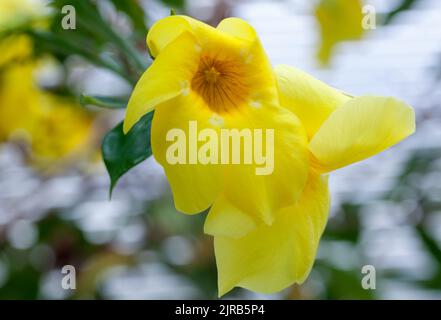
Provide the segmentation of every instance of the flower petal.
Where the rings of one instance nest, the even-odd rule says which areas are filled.
[[[242,236],[261,223],[271,224],[274,219],[274,212],[283,206],[291,204],[297,200],[306,182],[307,174],[306,156],[304,152],[305,135],[296,117],[284,112],[282,108],[272,106],[278,101],[277,84],[272,67],[254,28],[245,21],[238,18],[226,18],[216,28],[248,44],[242,54],[247,56],[248,74],[249,81],[253,89],[250,104],[251,108],[246,109],[249,113],[237,118],[240,123],[233,124],[229,121],[229,126],[234,127],[275,129],[274,151],[274,170],[272,174],[267,176],[259,176],[255,174],[255,167],[231,166],[226,169],[224,195],[226,200],[221,203],[227,207],[223,210],[220,209],[221,205],[216,203],[208,215],[205,228],[206,232],[213,235],[225,235],[235,237]],[[233,205],[235,212],[241,212],[241,219],[228,219],[226,212],[230,209]],[[224,222],[215,224],[215,217]],[[241,221],[243,227],[239,227]],[[248,219],[243,217],[247,215]]]
[[[151,28],[147,36],[147,44],[153,57],[156,57],[167,45],[173,41],[183,33],[186,32],[192,33],[198,40],[202,48],[212,47],[213,44],[217,44],[214,49],[218,55],[223,53],[217,49],[224,42],[230,43],[230,45],[236,46],[241,43],[234,36],[213,27],[207,24],[187,16],[181,15],[174,15],[158,20]]]
[[[273,103],[277,101],[277,93],[275,76],[270,62],[254,28],[244,20],[237,18],[227,18],[220,22],[216,29],[237,39],[242,43],[241,53],[246,62],[246,67],[247,81],[253,89],[252,95],[251,99],[267,103]]]
[[[350,99],[350,97],[307,74],[295,68],[285,65],[277,65],[275,69],[279,92],[280,104],[284,107],[293,112],[298,116],[307,131],[309,139],[313,136],[326,118],[338,107]]]
[[[244,80],[244,85],[253,89],[249,98],[252,100],[256,100],[274,103],[277,101],[277,93],[275,76],[270,63],[254,29],[246,22],[237,18],[229,18],[224,20],[215,28],[196,20],[186,16],[171,16],[157,21],[150,30],[146,40],[153,56],[155,56],[160,52],[172,41],[178,37],[184,32],[190,32],[196,37],[200,51],[202,56],[214,57],[219,61],[232,59],[239,62],[243,68]]]
[[[184,32],[164,49],[142,76],[135,87],[128,104],[123,128],[125,133],[145,114],[153,110],[157,105],[174,97],[187,90],[192,76],[197,69],[200,53],[197,49],[197,39],[190,33]]]
[[[211,127],[210,120],[212,115],[208,108],[202,105],[202,101],[192,92],[187,93],[189,94],[179,96],[160,105],[155,112],[153,116],[151,138],[153,155],[158,162],[162,165],[164,169],[172,190],[176,209],[187,214],[193,214],[201,212],[210,207],[222,188],[222,167],[214,164],[189,164],[189,146],[188,141],[190,133],[189,121],[197,121],[197,134],[204,128]],[[185,164],[170,164],[167,158],[167,153],[173,142],[167,141],[167,136],[170,130],[180,130],[185,134],[186,139],[184,147],[186,147]]]
[[[150,50],[151,55],[155,57],[170,43],[183,33],[187,31],[196,35],[204,33],[210,32],[210,29],[215,29],[206,24],[187,16],[179,15],[174,15],[158,20],[150,29],[147,36],[147,44]]]
[[[372,156],[386,149],[399,142],[414,132],[415,128],[415,119],[413,109],[404,103],[393,98],[387,97],[362,96],[350,100],[330,115],[312,139],[309,148],[322,172],[328,172]]]
[[[251,42],[255,41],[258,37],[256,32],[252,26],[245,21],[239,18],[234,17],[230,17],[222,20],[215,29],[217,29],[239,39]]]
[[[256,164],[256,157],[251,165],[243,163],[226,166],[224,170],[224,184],[222,198],[217,199],[208,216],[205,228],[206,233],[214,235],[242,236],[259,224],[272,224],[275,218],[275,212],[282,207],[292,205],[297,201],[305,186],[308,174],[308,156],[306,135],[300,123],[293,113],[279,107],[268,105],[264,105],[257,109],[252,107],[242,110],[242,113],[225,117],[225,128],[241,130],[250,129],[253,133],[253,143],[249,144],[243,143],[246,148],[254,148],[254,150],[243,149],[243,152],[256,152],[259,141],[263,140],[262,154],[267,158],[262,164]],[[258,136],[257,132],[262,132],[262,137]],[[237,214],[232,218],[232,210]],[[273,133],[273,141],[269,136]],[[268,170],[262,173],[263,168]]]
[[[242,238],[235,238],[216,236],[214,240],[215,250],[218,272],[218,283],[220,296],[230,291],[233,287],[238,286],[262,293],[271,293],[281,290],[294,283],[302,283],[308,275],[313,265],[320,238],[326,224],[329,208],[329,196],[326,177],[311,174],[304,192],[298,203],[294,206],[283,208],[278,214],[274,224],[270,226],[262,225]]]
[[[227,236],[235,238],[244,236],[245,235],[256,227],[259,222],[256,219],[253,214],[248,214],[236,206],[221,193],[214,203],[209,212],[205,221],[204,227],[204,231],[206,234],[215,235]]]

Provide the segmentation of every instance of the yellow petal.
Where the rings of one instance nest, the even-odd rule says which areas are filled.
[[[216,235],[214,241],[218,275],[219,296],[223,295],[236,286],[243,287],[260,293],[272,293],[283,289],[294,283],[302,283],[308,275],[313,265],[320,238],[325,226],[329,209],[329,197],[326,178],[311,174],[304,192],[297,205],[283,208],[278,214],[274,224],[270,226],[262,225],[242,238],[230,238]]]
[[[154,24],[149,33],[147,39],[148,45],[154,56],[166,48],[169,43],[178,37],[184,32],[192,33],[196,38],[201,54],[201,58],[215,63],[217,67],[233,66],[234,71],[231,75],[231,82],[239,82],[238,88],[246,88],[245,93],[242,100],[257,100],[267,103],[277,103],[277,93],[274,73],[270,63],[253,28],[243,20],[236,18],[229,18],[222,21],[216,29],[206,24],[186,16],[172,16],[160,20]],[[205,88],[200,94],[212,96]],[[215,106],[211,109],[224,109],[224,105],[219,107]],[[197,89],[202,87],[198,82]],[[233,91],[229,87],[227,91]]]
[[[200,52],[197,47],[197,42],[194,36],[188,32],[184,32],[164,49],[142,76],[135,87],[128,104],[123,129],[125,133],[145,114],[153,110],[159,104],[172,98],[177,96],[188,89],[191,78],[197,69],[198,65]]]
[[[216,200],[207,220],[206,232],[212,235],[228,235],[233,237],[242,236],[259,224],[272,224],[275,218],[275,212],[282,207],[294,204],[298,199],[305,185],[308,174],[308,160],[306,135],[300,123],[293,113],[279,107],[268,105],[263,105],[258,108],[252,107],[242,110],[242,113],[224,117],[225,128],[236,129],[252,129],[254,139],[258,138],[257,132],[262,132],[263,154],[268,158],[260,165],[256,164],[255,158],[253,164],[235,164],[226,166],[224,171],[223,192],[222,198]],[[245,147],[244,152],[256,152],[258,144],[254,141],[250,143],[242,143]],[[232,217],[233,210],[236,216]],[[260,137],[256,140],[261,141]]]
[[[216,28],[221,31],[231,35],[239,39],[247,41],[255,41],[257,38],[257,34],[253,27],[245,21],[240,18],[233,17],[227,18],[221,21]]]
[[[306,130],[310,139],[313,136],[326,118],[338,107],[350,99],[350,97],[307,74],[295,68],[285,65],[277,65],[275,69],[278,84],[280,104],[284,107],[293,112],[298,116]]]
[[[244,20],[237,18],[227,18],[220,22],[216,29],[239,40],[242,44],[241,53],[245,57],[246,63],[245,65],[246,69],[247,81],[253,89],[252,95],[251,99],[257,100],[261,102],[269,103],[273,103],[277,97],[276,82],[272,66],[269,60],[254,28]]]
[[[236,206],[221,193],[214,203],[209,212],[205,221],[204,228],[204,233],[212,235],[228,236],[236,238],[243,236],[255,228],[259,222],[256,219],[253,214],[246,213]]]
[[[197,35],[203,33],[203,31],[210,32],[206,30],[215,29],[201,22],[190,17],[181,15],[173,15],[159,20],[152,26],[147,35],[147,44],[150,50],[151,55],[155,57],[170,43],[175,40],[178,36],[185,32],[189,32]]]
[[[339,108],[328,117],[311,141],[309,148],[322,171],[328,172],[372,156],[386,149],[399,142],[414,132],[415,128],[415,121],[413,109],[404,103],[393,98],[386,97],[363,96],[352,99]]]
[[[179,96],[160,105],[155,112],[152,121],[151,137],[152,149],[154,157],[163,167],[172,190],[176,209],[184,213],[191,214],[195,214],[201,212],[209,207],[220,192],[222,185],[222,167],[214,164],[190,164],[189,157],[189,140],[185,141],[186,152],[185,157],[185,164],[171,164],[167,157],[167,153],[176,140],[167,141],[167,135],[172,130],[176,131],[178,129],[182,130],[185,134],[186,139],[189,139],[189,121],[197,121],[197,135],[204,128],[211,127],[210,119],[212,115],[208,108],[203,107],[201,100],[192,92],[187,93],[189,94]]]
[[[173,41],[183,33],[186,32],[192,33],[198,40],[201,46],[207,48],[217,43],[219,45],[223,42],[236,42],[236,46],[240,41],[234,41],[233,37],[228,33],[216,28],[190,17],[182,15],[174,15],[158,20],[149,31],[147,38],[147,44],[153,57],[156,57],[167,45]],[[223,53],[219,50],[219,46],[215,46],[215,49],[219,55]]]

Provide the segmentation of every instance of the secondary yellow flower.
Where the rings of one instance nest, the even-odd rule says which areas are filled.
[[[210,208],[205,225],[205,232],[214,236],[220,296],[237,286],[265,293],[278,291],[296,282],[300,283],[305,280],[313,264],[320,237],[325,226],[329,209],[329,198],[326,173],[377,153],[396,143],[414,131],[414,112],[405,104],[391,98],[373,97],[352,98],[291,67],[279,66],[273,70],[252,27],[242,20],[235,18],[224,19],[216,29],[185,16],[171,16],[157,22],[147,35],[147,44],[155,60],[136,85],[128,105],[124,126],[125,133],[146,113],[155,109],[152,125],[151,139],[154,158],[163,166],[172,189],[176,208],[184,213],[193,214]],[[274,129],[274,169],[271,175],[255,175],[255,165],[237,164],[171,164],[167,161],[168,133],[177,128],[190,135],[189,122],[196,122],[199,131],[209,128],[218,131],[226,128],[247,129]]]

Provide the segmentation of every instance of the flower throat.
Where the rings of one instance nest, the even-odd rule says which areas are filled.
[[[226,60],[219,60],[209,57],[202,57],[200,61],[198,69],[191,82],[191,87],[205,102],[211,110],[219,114],[225,113],[236,109],[242,104],[246,102],[248,95],[248,88],[244,81],[245,77],[240,64],[234,61]]]

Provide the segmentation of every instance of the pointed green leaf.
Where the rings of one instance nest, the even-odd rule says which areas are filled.
[[[142,117],[125,136],[123,132],[123,124],[122,122],[113,129],[107,133],[103,140],[102,147],[102,155],[111,181],[109,195],[111,197],[112,191],[120,177],[132,168],[146,159],[152,154],[150,139],[151,122],[153,116],[153,112],[150,112]]]

